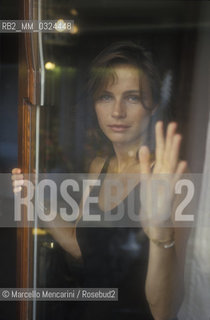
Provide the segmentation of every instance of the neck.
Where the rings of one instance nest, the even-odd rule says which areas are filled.
[[[116,160],[116,170],[118,173],[123,172],[124,172],[126,168],[133,166],[131,165],[135,165],[139,162],[138,157],[138,152],[142,144],[142,142],[138,141],[132,145],[129,144],[128,146],[124,144],[113,144],[114,152],[115,150]]]

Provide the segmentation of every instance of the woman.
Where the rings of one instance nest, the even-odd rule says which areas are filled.
[[[179,176],[185,172],[187,165],[186,161],[179,161],[179,153],[182,136],[176,132],[177,124],[172,122],[168,125],[165,138],[163,124],[160,120],[156,125],[156,139],[155,162],[152,162],[149,148],[145,144],[148,140],[151,118],[159,106],[160,94],[160,82],[158,74],[150,55],[140,46],[129,42],[127,43],[116,43],[107,48],[98,55],[92,65],[89,85],[89,89],[98,123],[104,143],[102,149],[106,150],[106,154],[95,158],[90,165],[90,173],[96,174],[101,183],[101,188],[93,187],[90,193],[98,196],[99,203],[94,206],[91,213],[95,213],[105,217],[107,209],[114,216],[122,202],[125,207],[125,220],[129,213],[128,197],[133,191],[139,198],[142,174],[146,174],[151,179],[157,174],[175,174]],[[165,200],[160,192],[158,199],[162,212],[156,212],[161,219],[156,223],[141,224],[139,218],[139,224],[134,227],[105,227],[100,222],[96,222],[93,228],[88,228],[80,218],[76,227],[68,228],[51,228],[50,232],[59,243],[69,252],[76,257],[82,257],[84,263],[85,277],[84,287],[114,287],[119,289],[119,302],[105,303],[87,303],[85,307],[84,319],[104,318],[127,319],[152,319],[159,320],[172,319],[176,314],[182,298],[184,251],[185,246],[183,232],[172,226],[168,226],[168,221],[173,219],[173,214],[164,206]],[[109,173],[117,173],[116,179],[122,184],[126,183],[119,173],[132,173],[137,177],[126,191],[124,191],[114,205],[106,196],[104,189]],[[143,214],[150,220],[150,204],[141,201],[135,201],[135,212]],[[20,191],[23,180],[20,169],[13,169],[14,192]],[[108,148],[104,149],[105,143]]]

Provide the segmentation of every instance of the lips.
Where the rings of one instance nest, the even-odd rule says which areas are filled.
[[[130,126],[124,125],[114,124],[112,125],[108,125],[109,129],[110,128],[115,132],[122,132],[127,130]]]

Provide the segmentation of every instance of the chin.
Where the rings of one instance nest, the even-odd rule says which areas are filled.
[[[121,133],[115,133],[105,132],[105,130],[102,130],[104,134],[107,138],[112,144],[132,145],[138,141],[141,141],[142,136],[137,133],[135,136],[135,134]]]
[[[128,144],[132,145],[133,144],[135,140],[126,139],[125,137],[120,137],[122,138],[115,138],[109,139],[111,143],[115,144],[124,145],[130,145]]]
[[[106,135],[106,136],[109,140],[111,143],[123,143],[127,141],[125,140],[127,140],[125,136],[118,136],[114,135],[116,136],[110,135]]]

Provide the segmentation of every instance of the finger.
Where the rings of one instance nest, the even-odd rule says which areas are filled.
[[[184,173],[186,173],[187,169],[187,161],[180,161],[177,167],[176,174],[181,175]]]
[[[150,152],[148,147],[146,146],[142,146],[139,151],[140,168],[140,172],[143,174],[147,174],[150,173]]]
[[[12,170],[12,174],[20,174],[21,173],[21,169],[19,168],[13,168]]]
[[[16,193],[20,192],[22,189],[22,187],[17,187],[13,189],[13,192]]]
[[[163,127],[163,123],[162,121],[158,121],[155,128],[156,136],[156,166],[161,166],[164,152],[165,145]]]
[[[180,179],[183,174],[187,172],[187,168],[188,166],[187,161],[180,161],[178,164],[176,171],[174,175],[174,184]]]
[[[164,157],[164,161],[168,163],[170,162],[170,155],[172,148],[173,140],[177,127],[177,123],[175,122],[170,122],[167,128],[166,137],[165,148]]]
[[[175,134],[173,138],[173,140],[170,155],[169,161],[170,165],[170,169],[172,173],[173,172],[176,170],[179,159],[180,147],[182,139],[182,136],[179,134]]]
[[[12,181],[17,180],[23,180],[23,174],[13,174],[11,177]]]
[[[23,186],[24,182],[24,180],[14,180],[12,184],[14,188],[21,186]]]

